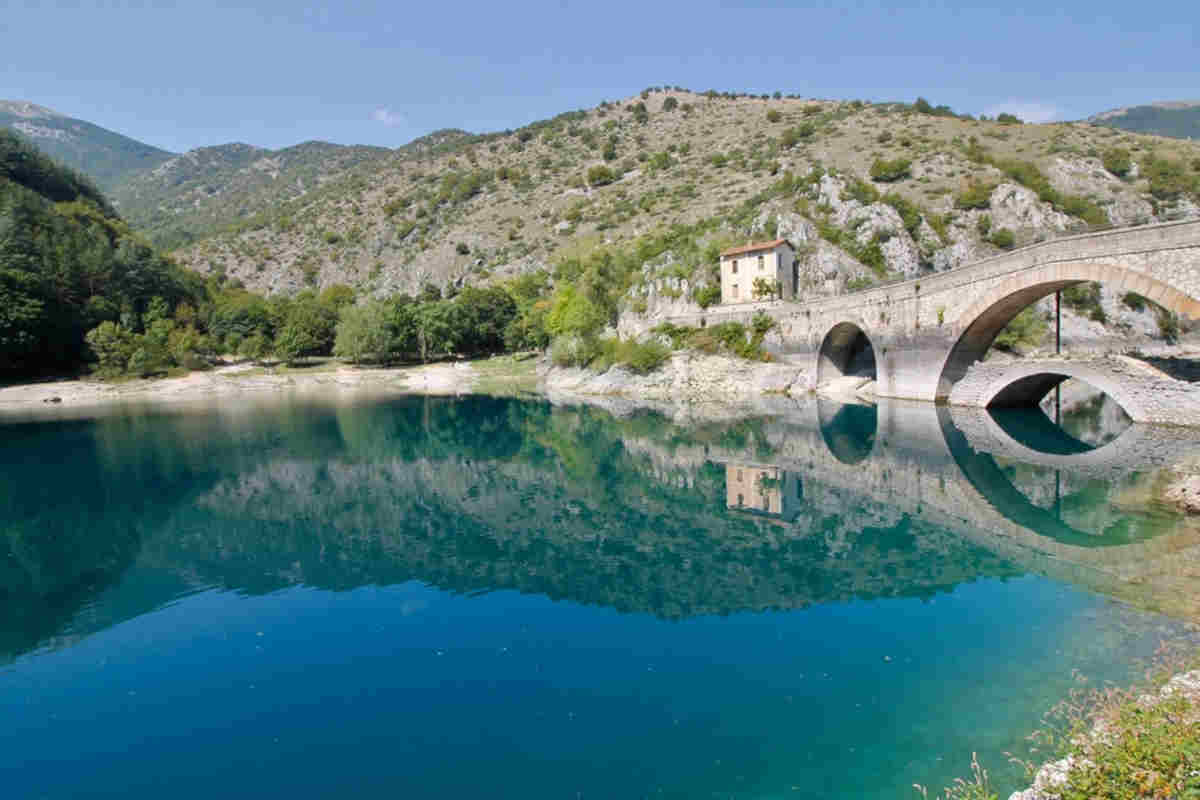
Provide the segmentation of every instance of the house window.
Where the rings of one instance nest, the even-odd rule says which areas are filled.
[[[740,507],[744,505],[744,495],[739,493],[737,497],[737,505]]]
[[[765,265],[764,256],[760,254],[757,258],[759,271],[763,270]]]
[[[731,295],[734,299],[739,297],[739,288],[737,284],[733,284],[731,288]]]
[[[731,269],[732,274],[737,274],[738,268],[738,264],[737,259],[731,259],[730,263]]]
[[[741,469],[737,469],[737,479],[740,483],[743,479],[743,473]]]

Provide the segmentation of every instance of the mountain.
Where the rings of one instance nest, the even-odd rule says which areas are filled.
[[[234,143],[157,157],[123,173],[108,193],[123,218],[157,245],[173,247],[178,261],[201,272],[223,274],[259,291],[292,293],[306,286],[355,285],[371,293],[416,292],[426,283],[460,286],[555,267],[603,246],[663,256],[654,269],[704,286],[710,266],[696,255],[714,241],[729,242],[777,233],[800,245],[805,292],[829,293],[959,265],[1021,244],[1088,226],[1136,224],[1196,213],[1200,183],[1200,144],[1116,129],[1117,111],[1100,123],[1021,124],[1014,118],[980,121],[926,101],[873,103],[653,87],[627,99],[569,112],[510,131],[476,135],[456,128],[436,131],[395,149],[310,141],[277,151]],[[28,129],[70,129],[66,118],[28,103],[3,106]],[[688,225],[691,250],[635,246],[636,241]],[[1186,104],[1168,104],[1165,113],[1200,109]]]
[[[194,192],[172,207],[177,225],[198,231],[197,241],[174,252],[179,261],[201,271],[224,274],[260,291],[284,292],[345,282],[376,294],[418,291],[425,283],[466,285],[558,266],[603,247],[625,251],[661,273],[688,280],[689,291],[708,281],[711,264],[701,257],[711,243],[784,235],[800,248],[805,292],[827,293],[956,266],[1035,240],[1090,226],[1137,224],[1197,213],[1200,144],[1081,123],[1034,124],[964,117],[929,103],[889,103],[692,92],[676,88],[654,88],[632,97],[529,124],[517,130],[481,135],[447,131],[393,152],[363,152],[360,159],[315,153],[303,191],[290,179],[249,183],[235,205],[222,196]],[[228,219],[237,218],[224,232],[196,226],[196,219]],[[685,226],[687,242],[664,242]]]
[[[0,100],[0,127],[12,129],[27,137],[41,150],[62,163],[89,175],[104,191],[110,191],[130,174],[153,168],[172,157],[171,153],[82,120],[72,118],[29,102]]]
[[[1186,139],[1200,139],[1200,101],[1169,101],[1121,108],[1100,113],[1088,118],[1089,123],[1119,128],[1123,130]]]
[[[128,174],[113,190],[112,198],[130,223],[158,245],[179,246],[228,229],[231,225],[274,210],[282,204],[301,198],[318,188],[332,176],[392,153],[387,148],[339,145],[313,141],[274,151],[240,143],[201,148],[169,158],[150,169]]]

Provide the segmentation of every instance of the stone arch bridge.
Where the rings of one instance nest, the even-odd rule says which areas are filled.
[[[765,312],[778,322],[766,345],[780,360],[809,368],[813,387],[854,371],[873,371],[878,396],[948,402],[954,387],[986,352],[999,332],[1024,308],[1046,296],[1082,282],[1096,281],[1118,290],[1138,293],[1185,318],[1200,319],[1200,219],[1089,233],[1043,242],[963,267],[850,294],[806,302],[775,301],[715,307],[703,312],[672,317],[672,323],[702,326],[728,321],[748,322],[755,313]],[[1070,370],[1058,369],[1058,381]]]

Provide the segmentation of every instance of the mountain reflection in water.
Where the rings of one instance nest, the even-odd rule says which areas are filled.
[[[0,661],[37,668],[39,660],[195,596],[267,597],[293,586],[336,592],[417,582],[461,598],[508,590],[580,606],[681,622],[772,610],[808,609],[814,620],[862,615],[869,631],[907,624],[862,602],[952,595],[958,587],[1027,575],[1188,619],[1200,619],[1200,523],[1154,504],[1159,471],[1196,448],[1193,440],[1136,425],[1097,447],[1064,446],[1060,429],[980,412],[920,405],[841,406],[810,397],[788,402],[778,415],[684,425],[647,411],[619,417],[594,408],[481,397],[410,398],[345,405],[284,402],[255,410],[210,409],[204,413],[122,412],[91,420],[30,421],[5,425],[0,453],[0,515],[5,559],[0,560]],[[852,768],[862,754],[825,755],[829,770]],[[923,744],[904,769],[929,769],[933,756]]]
[[[680,427],[651,412],[620,418],[596,410],[473,396],[465,399],[413,398],[346,408],[286,404],[242,415],[141,413],[88,420],[9,425],[0,455],[0,511],[10,555],[0,566],[0,652],[6,659],[65,637],[64,641],[166,603],[181,591],[212,586],[258,594],[297,584],[336,590],[417,580],[456,592],[510,589],[670,618],[803,606],[858,597],[930,594],[979,577],[1068,572],[1071,581],[1154,608],[1196,617],[1195,593],[1179,596],[1178,560],[1200,553],[1200,524],[1152,506],[1131,507],[1127,497],[1148,491],[1156,468],[1186,454],[1194,442],[1133,427],[1133,448],[1093,461],[1043,467],[976,450],[945,407],[800,404],[791,415]],[[134,593],[97,602],[134,562],[155,566],[159,577]],[[980,412],[966,412],[987,443],[1017,427]],[[1062,455],[1053,435],[1047,450]]]

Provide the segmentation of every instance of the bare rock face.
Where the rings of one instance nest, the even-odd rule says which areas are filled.
[[[826,296],[844,293],[850,281],[872,278],[873,273],[864,265],[839,248],[826,241],[818,239],[811,249],[799,262],[800,275],[799,288],[802,296],[816,294]]]
[[[1153,218],[1154,211],[1150,203],[1126,189],[1125,182],[1105,169],[1100,159],[1094,157],[1080,158],[1068,158],[1058,157],[1048,166],[1047,175],[1054,187],[1066,193],[1094,198],[1106,211],[1113,225],[1141,224]]]
[[[877,202],[868,206],[861,207],[852,213],[850,223],[855,229],[856,241],[861,245],[866,245],[878,237],[889,270],[909,278],[919,274],[921,267],[920,251],[916,243],[908,233],[898,212],[889,205]]]
[[[987,255],[986,248],[978,241],[964,234],[959,229],[953,229],[957,235],[953,243],[938,250],[934,253],[932,261],[936,271],[943,271],[959,267],[981,259]]]
[[[1068,230],[1073,224],[1072,218],[1065,214],[1055,211],[1047,204],[1040,201],[1035,193],[1029,189],[1013,183],[1001,183],[993,191],[990,198],[990,210],[993,229],[1006,228],[1011,230],[1034,229],[1060,232]]]
[[[773,216],[777,223],[777,234],[779,238],[787,239],[794,247],[799,248],[819,240],[817,229],[813,223],[799,214],[789,211],[784,211],[776,213],[765,212],[755,221],[755,230],[762,230],[765,226],[767,219]]]
[[[932,180],[952,177],[958,174],[962,167],[961,161],[948,153],[940,152],[915,160],[911,166],[911,173],[913,178],[919,180],[923,178]]]

